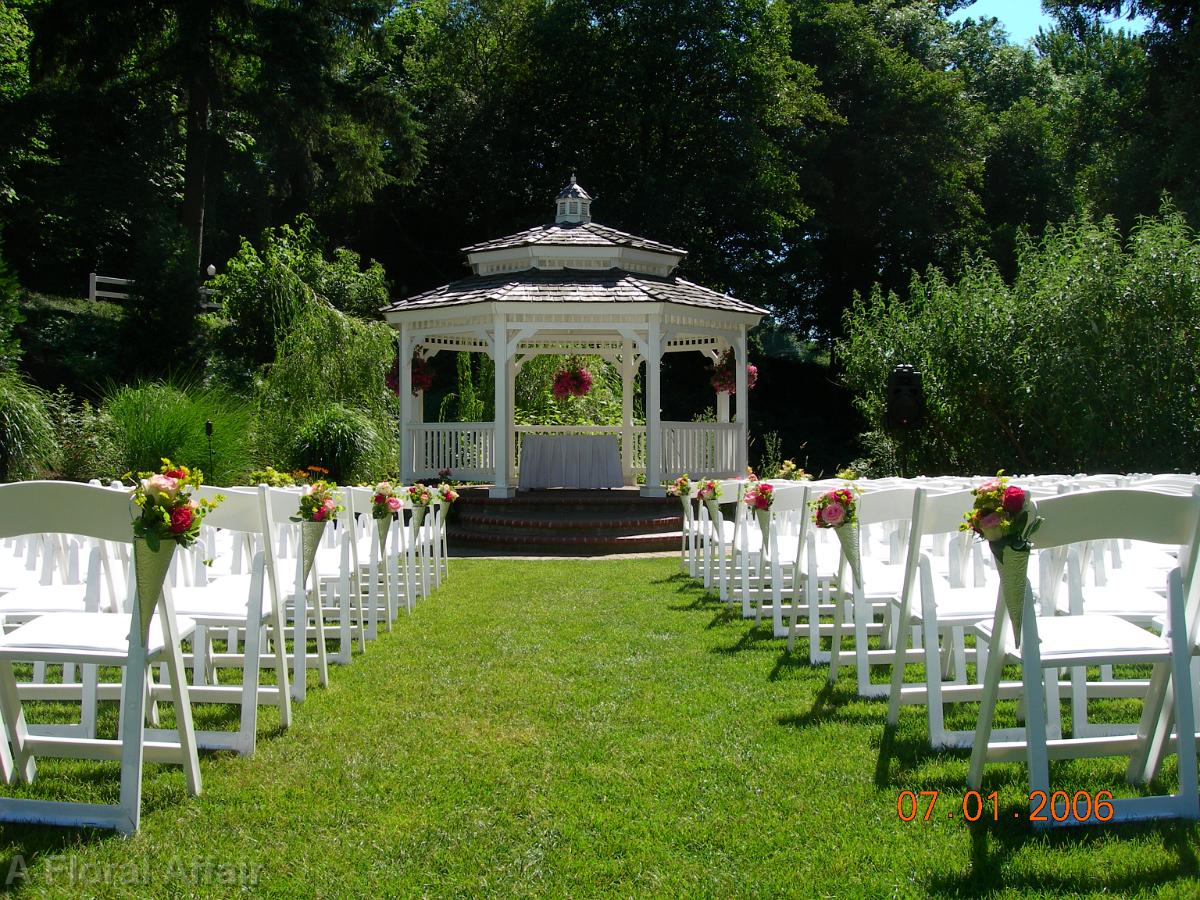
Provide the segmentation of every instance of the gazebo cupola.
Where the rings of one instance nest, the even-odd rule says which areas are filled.
[[[400,472],[404,481],[452,470],[454,477],[492,482],[492,496],[510,496],[519,483],[523,439],[531,435],[582,435],[616,437],[625,485],[644,480],[644,493],[662,496],[661,480],[686,472],[694,477],[725,476],[745,471],[747,452],[747,333],[768,311],[679,277],[676,272],[686,250],[595,223],[590,215],[592,198],[574,178],[555,196],[555,221],[463,248],[470,276],[391,304],[382,311],[399,338]],[[525,361],[544,354],[602,356],[621,376],[622,424],[603,426],[516,425],[514,382]],[[494,420],[489,422],[424,422],[422,396],[413,392],[411,361],[444,351],[487,354],[495,364]],[[715,363],[729,349],[734,354],[736,381],[736,415],[731,417],[730,393],[716,393],[716,422],[670,422],[661,419],[661,360],[665,353],[697,352]],[[635,420],[634,392],[640,370],[645,422]]]
[[[569,223],[586,223],[591,221],[590,210],[591,196],[576,182],[576,176],[572,174],[569,184],[562,189],[557,196],[556,201],[557,205],[556,224]]]

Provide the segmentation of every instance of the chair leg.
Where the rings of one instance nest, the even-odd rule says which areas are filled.
[[[9,758],[9,772],[6,777],[8,781],[19,779],[27,784],[33,782],[36,776],[36,762],[27,744],[29,734],[18,694],[14,671],[11,662],[0,662],[0,717],[6,725],[11,751]]]
[[[947,742],[945,730],[942,686],[944,682],[942,664],[943,658],[940,647],[939,629],[932,616],[925,616],[922,620],[922,647],[925,659],[926,699],[929,739],[932,747],[937,748],[945,746]]]
[[[902,693],[905,680],[906,657],[911,631],[904,623],[900,623],[896,631],[894,646],[895,655],[892,664],[891,681],[888,710],[886,720],[887,726],[895,726],[898,722]]]
[[[995,707],[1004,658],[1003,646],[988,647],[987,664],[980,701],[980,712],[973,741],[967,784],[969,789],[978,790],[981,785],[983,769],[985,765],[995,712]],[[993,621],[992,640],[998,642],[1003,640],[1002,631],[1006,616],[1001,605]],[[983,640],[981,636],[977,638],[977,646]]]
[[[841,662],[840,655],[841,640],[844,617],[844,603],[842,598],[836,598],[834,604],[834,621],[831,642],[831,651],[828,682],[831,686],[836,683]]]

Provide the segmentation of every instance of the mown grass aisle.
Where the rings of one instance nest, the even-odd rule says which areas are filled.
[[[1195,895],[1197,828],[1176,824],[1036,836],[1012,817],[1025,810],[1020,767],[987,783],[1000,791],[1004,823],[972,828],[946,814],[960,810],[966,757],[920,751],[924,722],[915,712],[904,717],[891,761],[878,767],[884,704],[854,700],[848,680],[832,694],[823,689],[825,672],[789,659],[769,632],[732,616],[678,573],[675,559],[546,562],[455,560],[449,584],[347,667],[332,669],[330,690],[312,692],[286,734],[264,734],[254,759],[208,756],[202,760],[205,794],[188,802],[177,770],[149,766],[142,833],[127,842],[110,835],[6,826],[0,831],[3,866],[29,895],[234,893],[239,870],[253,875],[245,890],[281,896],[506,895],[948,895],[1041,892],[1051,895],[1113,891]],[[896,793],[909,786],[945,789],[931,821],[899,822]],[[1120,763],[1092,762],[1057,771],[1081,789],[1120,791]],[[107,767],[46,761],[43,779],[81,778]],[[70,855],[76,873],[107,877],[110,883],[71,884]]]

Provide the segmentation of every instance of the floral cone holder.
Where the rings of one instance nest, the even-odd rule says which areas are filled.
[[[862,579],[860,537],[859,527],[855,524],[836,526],[834,531],[841,545],[844,554],[851,570],[855,585],[862,585]]]
[[[163,585],[172,561],[177,544],[174,540],[160,542],[159,549],[151,550],[143,538],[134,538],[133,549],[140,626],[143,643],[148,642],[150,622],[161,597]]]
[[[386,558],[386,544],[392,519],[390,513],[386,518],[375,518],[377,540],[379,545],[380,559],[382,560]]]
[[[1002,547],[998,550],[993,543],[992,549],[1000,581],[1001,596],[1008,610],[1016,646],[1020,646],[1022,620],[1026,593],[1028,567],[1031,554],[1030,550],[1016,550],[1010,547]]]
[[[303,576],[306,585],[313,567],[316,555],[328,521],[303,521],[301,525],[301,556],[303,563]]]
[[[717,527],[720,520],[719,513],[719,500],[712,498],[708,498],[703,501],[708,511],[710,519],[714,528]]]

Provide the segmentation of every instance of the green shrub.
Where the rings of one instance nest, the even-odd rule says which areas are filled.
[[[124,472],[116,427],[110,415],[102,409],[94,407],[86,400],[79,402],[64,388],[60,387],[50,398],[47,409],[53,424],[59,448],[57,474],[62,479],[86,482],[92,479],[106,480],[118,477]]]
[[[14,369],[20,357],[20,344],[14,332],[15,327],[22,319],[17,304],[19,289],[17,281],[9,271],[1,255],[0,258],[0,372]]]
[[[258,367],[269,364],[300,316],[315,304],[326,302],[345,313],[374,319],[390,296],[382,267],[373,261],[362,271],[359,257],[347,249],[338,249],[330,261],[321,250],[322,239],[311,220],[301,215],[294,224],[263,231],[258,249],[245,238],[237,255],[229,261],[225,271],[208,282],[222,311],[202,324],[214,351],[225,359],[216,367],[225,373],[240,373],[241,379],[248,379]]]
[[[289,457],[292,465],[297,469],[309,466],[319,466],[329,470],[329,478],[340,483],[354,483],[373,480],[379,471],[379,436],[367,413],[338,404],[331,404],[314,413],[296,433]]]
[[[48,396],[17,373],[0,371],[0,482],[35,477],[57,462],[57,451],[53,423],[46,409]]]
[[[1124,243],[1114,222],[1071,221],[1048,232],[1040,243],[1022,243],[1015,280],[1009,286],[989,259],[971,260],[956,284],[934,269],[913,278],[906,300],[876,290],[866,299],[857,299],[846,317],[847,336],[838,349],[847,382],[872,429],[863,442],[876,462],[907,474],[1063,471],[1171,471],[1195,468],[1200,452],[1200,268],[1200,243],[1177,212],[1165,205],[1159,216],[1142,220]],[[885,432],[883,426],[887,372],[897,363],[911,363],[923,372],[927,425],[910,431]]]
[[[163,457],[169,458],[178,463],[201,469],[209,483],[226,485],[245,482],[255,463],[256,424],[253,405],[221,388],[189,385],[178,386],[158,381],[150,381],[116,389],[106,398],[104,409],[112,419],[117,434],[123,471],[157,471]],[[213,423],[211,456],[204,426],[209,420]]]
[[[393,332],[381,322],[367,322],[320,303],[305,311],[293,325],[261,385],[258,396],[261,434],[260,457],[271,460],[292,459],[296,444],[296,428],[332,404],[340,405],[365,420],[374,437],[365,466],[378,474],[393,470],[399,453],[394,394],[387,390],[384,379],[396,352]]]

